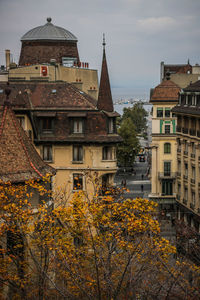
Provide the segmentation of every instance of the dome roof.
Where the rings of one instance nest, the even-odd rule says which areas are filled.
[[[47,22],[45,25],[36,27],[32,29],[22,36],[21,41],[43,40],[47,40],[65,41],[77,41],[77,39],[72,33],[65,29],[61,27],[56,26],[51,23],[51,18],[47,18]]]

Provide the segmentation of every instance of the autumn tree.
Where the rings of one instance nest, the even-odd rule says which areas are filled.
[[[78,191],[66,202],[53,209],[46,201],[35,207],[31,205],[32,196],[36,191],[42,195],[48,193],[39,182],[29,182],[24,185],[13,186],[9,184],[0,185],[0,206],[1,216],[0,233],[1,249],[0,260],[1,266],[0,271],[1,297],[16,299],[107,299],[199,299],[200,295],[198,289],[200,268],[185,261],[176,260],[176,248],[170,245],[169,241],[161,237],[159,225],[156,219],[156,203],[141,198],[133,199],[123,199],[123,195],[114,194],[108,191],[105,196],[101,196],[101,187],[98,179],[88,176],[86,180],[92,181],[94,186],[94,196],[89,195],[84,191]]]

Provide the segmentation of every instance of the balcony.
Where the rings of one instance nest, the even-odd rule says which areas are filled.
[[[182,132],[185,134],[188,134],[188,128],[182,128]]]
[[[200,131],[197,131],[197,137],[200,137]]]
[[[181,132],[182,130],[181,131],[182,128],[178,126],[177,125],[176,130],[177,132]]]
[[[184,175],[183,178],[187,180],[188,179],[188,175]]]
[[[188,156],[186,155],[188,155],[188,151],[184,151],[184,155]]]
[[[183,204],[187,205],[187,201],[188,203],[187,199],[183,198]]]
[[[195,158],[195,154],[193,152],[191,155],[191,158]]]
[[[190,207],[193,211],[195,207],[195,204],[191,203],[190,202]]]
[[[194,184],[195,184],[195,179],[191,178],[191,183]]]
[[[168,171],[170,172],[163,172],[165,173],[161,172],[158,172],[158,178],[161,179],[175,179],[177,174],[177,172],[172,172]]]
[[[194,129],[190,129],[189,132],[191,136],[196,136],[196,130]]]

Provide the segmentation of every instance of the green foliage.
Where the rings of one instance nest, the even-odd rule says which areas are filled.
[[[146,116],[147,118],[148,114],[141,103],[136,103],[133,107],[129,108],[124,108],[124,112],[122,117],[122,121],[124,121],[126,119],[130,118],[133,123],[135,127],[135,130],[137,134],[141,133],[144,131],[146,131],[147,123]]]
[[[120,144],[117,149],[117,158],[120,165],[125,166],[129,166],[133,163],[138,152],[140,147],[139,142],[137,136],[136,137],[135,127],[131,119],[132,118],[126,118],[121,122],[121,126],[118,130],[119,135],[123,138],[123,143]]]

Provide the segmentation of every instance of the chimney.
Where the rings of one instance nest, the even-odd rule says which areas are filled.
[[[6,70],[9,70],[10,66],[10,50],[6,49],[8,50],[5,50],[6,65]]]

